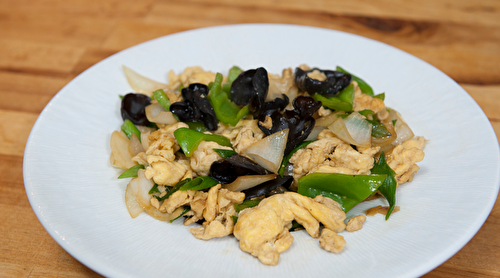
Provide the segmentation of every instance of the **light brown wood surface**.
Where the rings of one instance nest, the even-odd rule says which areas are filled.
[[[462,86],[484,110],[498,137],[500,136],[500,0],[410,0],[406,1],[376,0],[325,1],[317,0],[265,0],[243,1],[217,0],[68,0],[0,0],[0,277],[93,277],[99,275],[80,263],[63,250],[45,231],[30,207],[23,184],[22,167],[24,147],[31,129],[39,114],[48,102],[61,88],[85,69],[118,51],[147,40],[181,31],[200,27],[239,23],[267,22],[272,23],[289,23],[323,27],[357,34],[384,42],[408,52],[439,68]],[[500,277],[500,200],[496,204],[484,225],[470,242],[453,257],[424,277]]]

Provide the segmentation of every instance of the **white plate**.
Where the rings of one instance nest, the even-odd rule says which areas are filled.
[[[29,137],[24,156],[24,181],[29,200],[38,218],[48,232],[67,252],[92,269],[106,276],[119,277],[182,277],[200,275],[214,277],[350,277],[415,277],[428,272],[452,256],[468,242],[483,224],[494,204],[499,188],[499,145],[491,126],[482,111],[467,93],[449,77],[430,65],[404,52],[379,42],[342,32],[301,26],[258,24],[250,24],[199,29],[162,37],[130,48],[112,56],[95,65],[74,79],[55,96],[40,115]],[[397,195],[401,212],[396,213],[386,222],[381,215],[369,217],[363,230],[353,233],[342,232],[348,244],[340,254],[329,253],[320,248],[318,242],[303,231],[294,233],[295,241],[287,251],[281,254],[278,266],[266,266],[250,255],[239,250],[237,239],[233,237],[203,241],[195,239],[180,220],[172,224],[158,221],[145,214],[131,220],[124,203],[124,193],[127,181],[115,179],[120,172],[109,164],[109,142],[111,131],[119,129],[122,121],[119,114],[119,95],[131,91],[121,69],[124,64],[148,77],[165,82],[170,68],[178,73],[188,66],[201,65],[204,69],[226,73],[231,66],[238,65],[245,69],[264,66],[272,73],[280,73],[284,67],[295,67],[303,63],[322,68],[343,67],[366,80],[377,93],[386,92],[386,104],[401,112],[416,134],[425,136],[429,141],[425,149],[426,156],[414,181],[399,187]],[[356,207],[350,214],[358,213],[383,201],[373,201]]]

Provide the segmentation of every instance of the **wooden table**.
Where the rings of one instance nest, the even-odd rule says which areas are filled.
[[[28,202],[23,184],[22,167],[24,147],[33,124],[48,101],[68,82],[87,68],[114,53],[143,41],[193,28],[226,24],[261,22],[274,23],[287,23],[316,26],[354,33],[387,43],[410,53],[437,67],[456,81],[476,100],[488,117],[498,137],[500,133],[500,0],[416,0],[402,1],[380,0],[365,1],[361,0],[340,1],[314,0],[256,0],[240,1],[218,0],[69,0],[0,0],[0,276],[45,277],[58,276],[85,277],[100,276],[67,254],[45,231],[35,216]],[[500,277],[500,201],[497,202],[486,223],[466,246],[448,261],[429,273],[424,277]]]

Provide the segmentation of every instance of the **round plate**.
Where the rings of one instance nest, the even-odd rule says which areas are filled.
[[[434,67],[411,55],[382,43],[347,33],[317,28],[290,25],[250,24],[198,29],[158,38],[124,50],[98,63],[74,79],[56,95],[42,112],[32,130],[25,150],[24,163],[24,182],[32,208],[48,233],[69,253],[84,264],[101,274],[114,277],[182,277],[199,275],[214,277],[234,275],[241,277],[331,277],[333,273],[339,277],[416,277],[428,272],[452,256],[470,240],[485,221],[495,202],[499,187],[499,145],[490,123],[473,99],[454,81]],[[353,233],[341,232],[348,244],[340,254],[328,253],[319,247],[318,239],[311,238],[305,231],[293,232],[295,239],[290,248],[281,254],[278,266],[265,266],[257,259],[239,249],[238,242],[233,236],[205,241],[195,239],[181,220],[171,223],[158,221],[144,213],[135,219],[130,218],[124,203],[124,192],[128,180],[116,180],[121,171],[112,167],[109,162],[111,132],[119,129],[122,122],[119,112],[119,96],[131,91],[121,68],[123,64],[143,75],[161,82],[167,82],[167,74],[171,69],[178,73],[190,66],[199,65],[209,71],[226,73],[233,64],[247,69],[263,66],[271,73],[281,73],[282,69],[303,64],[332,70],[339,65],[367,81],[377,93],[385,92],[387,105],[399,111],[416,134],[428,139],[425,159],[419,164],[421,168],[412,182],[399,186],[396,203],[402,208],[387,221],[380,215],[369,217],[362,230]],[[360,204],[347,215],[356,215],[373,206],[384,203],[382,199]]]

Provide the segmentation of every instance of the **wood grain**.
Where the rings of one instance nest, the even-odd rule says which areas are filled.
[[[411,0],[403,1],[381,0],[300,0],[142,0],[1,0],[0,5],[0,212],[0,277],[96,277],[100,276],[74,259],[53,240],[38,221],[29,203],[24,187],[22,172],[23,152],[29,133],[39,114],[54,95],[72,79],[94,64],[123,49],[150,39],[194,28],[239,23],[282,23],[314,26],[349,32],[384,42],[416,56],[443,71],[461,85],[484,111],[499,139],[500,136],[500,0]],[[470,242],[454,256],[423,277],[500,277],[500,202],[498,198],[493,210],[483,226]]]

